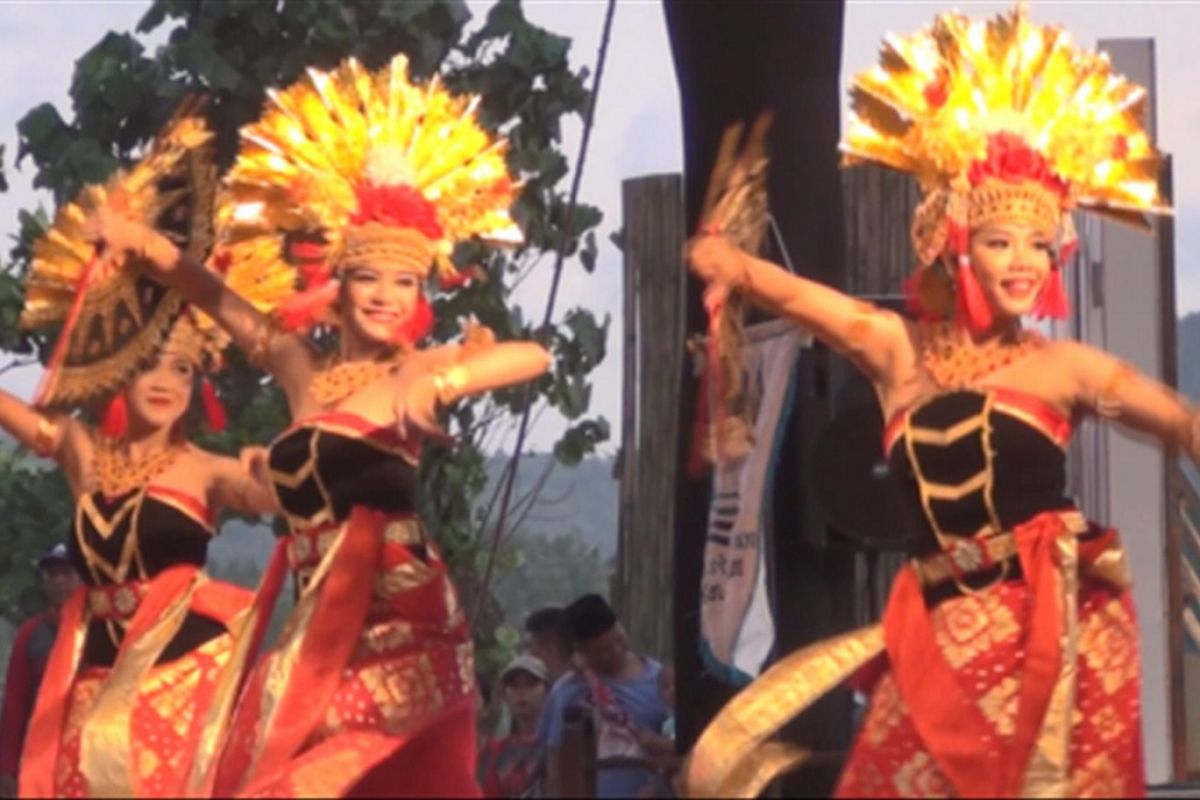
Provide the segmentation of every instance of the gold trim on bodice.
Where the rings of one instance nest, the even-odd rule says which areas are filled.
[[[419,454],[402,443],[395,446],[379,441],[378,437],[348,424],[342,424],[330,419],[318,417],[298,422],[276,437],[271,444],[272,448],[282,441],[302,431],[308,431],[307,458],[296,470],[288,472],[270,465],[269,474],[277,500],[278,496],[277,486],[296,492],[307,480],[312,479],[322,499],[322,508],[309,517],[291,514],[281,501],[282,513],[291,531],[299,531],[334,523],[334,505],[332,496],[318,468],[319,458],[319,447],[322,435],[328,434],[363,443],[387,454],[397,456],[415,468],[419,463]]]
[[[949,549],[953,544],[952,535],[942,529],[932,508],[931,500],[959,500],[973,493],[981,492],[990,523],[997,530],[1003,529],[994,505],[994,452],[990,419],[993,408],[993,397],[991,393],[981,393],[982,407],[980,411],[946,429],[931,428],[914,424],[912,410],[906,415],[904,423],[904,437],[907,457],[916,482],[923,511],[930,527],[942,548]],[[984,469],[955,484],[946,484],[930,480],[923,471],[915,449],[918,444],[933,447],[948,447],[974,431],[980,432],[979,442],[984,458]]]
[[[96,492],[81,495],[76,504],[73,535],[91,579],[87,597],[88,607],[93,619],[103,623],[111,641],[116,645],[147,589],[151,576],[145,564],[141,548],[141,515],[148,497],[173,509],[200,525],[210,536],[215,533],[208,521],[197,518],[196,514],[184,504],[169,496],[153,494],[153,486],[145,486],[123,499],[107,517],[96,504]],[[89,542],[86,524],[107,542],[122,527],[126,532],[116,564],[108,561]]]

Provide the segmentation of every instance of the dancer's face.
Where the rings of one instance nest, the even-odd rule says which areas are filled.
[[[126,393],[131,418],[153,429],[170,428],[185,415],[190,401],[196,373],[194,363],[177,352],[162,350],[148,367],[136,375],[127,388]]]
[[[1034,309],[1052,267],[1052,239],[1049,234],[1026,223],[1003,221],[995,221],[973,230],[970,242],[970,257],[977,277],[993,313],[1000,317],[1013,318],[1030,314]]]
[[[389,345],[396,343],[398,332],[409,319],[416,308],[420,294],[420,278],[409,269],[371,266],[351,266],[346,269],[343,285],[342,310],[344,328],[370,343]]]

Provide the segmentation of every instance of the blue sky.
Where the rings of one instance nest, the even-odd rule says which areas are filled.
[[[620,226],[620,181],[632,176],[681,170],[679,104],[661,6],[657,0],[620,0],[581,195],[604,210],[599,265],[593,276],[573,267],[564,280],[558,308],[581,304],[613,317],[609,357],[596,376],[593,407],[617,426],[620,408],[621,260],[606,235]],[[1085,47],[1103,38],[1154,37],[1159,79],[1158,125],[1160,146],[1174,155],[1178,212],[1177,265],[1179,311],[1200,310],[1200,199],[1200,124],[1200,63],[1195,56],[1194,32],[1200,29],[1200,2],[1068,2],[1032,2],[1031,15],[1036,22],[1064,24]],[[33,105],[51,99],[68,115],[65,97],[75,59],[110,29],[130,30],[147,6],[147,2],[51,2],[0,2],[0,64],[7,79],[0,86],[0,143],[5,143],[11,191],[0,197],[0,235],[14,231],[16,210],[35,205],[39,198],[28,186],[28,177],[12,170],[16,120]],[[847,5],[842,76],[873,63],[879,42],[886,31],[909,32],[925,24],[949,2],[898,2],[851,0]],[[605,6],[602,0],[525,0],[526,13],[533,21],[573,38],[572,59],[578,65],[594,65]],[[521,288],[520,302],[540,315],[548,285],[548,268]],[[28,398],[36,382],[37,370],[27,369],[0,376],[0,386]],[[561,422],[543,415],[531,439],[534,447],[547,448],[561,431]],[[1010,6],[1004,2],[960,2],[957,6],[974,15],[998,13]],[[571,123],[565,130],[565,150],[572,159],[578,147],[579,124]],[[471,3],[478,14],[486,10],[488,3]]]

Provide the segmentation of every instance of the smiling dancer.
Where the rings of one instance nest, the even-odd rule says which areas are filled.
[[[1021,7],[987,23],[949,12],[915,36],[887,38],[879,66],[854,77],[853,113],[842,148],[849,162],[874,161],[915,175],[925,194],[912,226],[919,268],[910,288],[919,323],[868,305],[737,250],[715,231],[690,243],[691,268],[712,286],[736,289],[848,355],[872,381],[887,420],[884,447],[924,536],[894,584],[882,625],[848,634],[786,658],[728,706],[704,734],[688,770],[693,793],[714,795],[758,786],[802,756],[764,741],[784,721],[881,652],[858,677],[874,676],[870,706],[837,790],[842,796],[1134,796],[1145,792],[1140,731],[1138,642],[1124,554],[1116,532],[1085,520],[1065,494],[1066,447],[1081,416],[1095,414],[1150,435],[1198,459],[1200,440],[1196,413],[1174,393],[1102,351],[1074,341],[1050,341],[1020,325],[1022,317],[1067,315],[1061,275],[1076,245],[1070,214],[1076,207],[1131,219],[1163,211],[1156,181],[1161,159],[1141,127],[1146,91],[1113,73],[1106,57],[1076,49],[1061,28],[1033,26]]]
[[[73,414],[45,412],[0,391],[0,425],[39,455],[56,461],[75,497],[76,509],[69,556],[85,585],[67,601],[32,717],[21,764],[21,796],[178,796],[183,790],[217,676],[230,654],[235,617],[249,605],[250,592],[206,579],[201,571],[221,508],[256,514],[272,507],[269,488],[253,481],[237,460],[212,454],[189,443],[184,422],[195,397],[203,395],[210,427],[223,426],[223,413],[202,371],[217,366],[223,341],[215,328],[184,308],[180,297],[138,274],[122,252],[94,255],[83,222],[88,213],[101,205],[120,205],[126,213],[162,224],[196,259],[203,259],[210,245],[215,177],[206,153],[209,135],[198,118],[183,110],[155,142],[143,162],[103,186],[92,186],[59,212],[55,224],[35,245],[22,324],[34,328],[67,319],[55,360],[48,367],[41,404],[52,409],[85,404],[94,398],[110,398],[98,430]]]
[[[439,87],[411,85],[403,56],[373,75],[351,60],[331,72],[316,72],[273,96],[265,116],[243,131],[243,149],[229,177],[229,202],[221,211],[224,256],[236,264],[258,264],[264,280],[287,271],[282,254],[300,263],[297,292],[270,318],[253,307],[160,235],[118,215],[105,215],[102,235],[108,245],[145,255],[165,281],[219,321],[238,345],[272,374],[286,393],[294,424],[271,444],[266,463],[289,528],[285,555],[302,592],[282,638],[247,680],[215,777],[200,783],[219,794],[428,796],[477,794],[472,645],[468,625],[438,550],[417,516],[421,438],[437,428],[436,411],[462,397],[534,379],[550,365],[546,350],[532,342],[495,343],[479,332],[463,344],[419,349],[433,319],[423,288],[433,266],[452,283],[452,246],[473,237],[516,243],[520,237],[507,212],[515,194],[505,166],[505,146],[477,125],[473,104]],[[321,357],[305,335],[314,326],[337,334],[333,355]],[[279,581],[278,566],[264,581],[263,608]]]

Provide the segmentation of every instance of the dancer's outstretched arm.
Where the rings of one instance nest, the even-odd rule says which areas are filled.
[[[1176,447],[1200,466],[1200,414],[1185,398],[1165,385],[1144,375],[1111,354],[1083,343],[1071,341],[1057,343],[1060,352],[1056,360],[1071,376],[1076,392],[1076,407],[1095,413],[1157,438],[1169,447]]]
[[[428,431],[439,431],[436,414],[438,406],[447,406],[462,398],[526,382],[538,378],[549,369],[553,361],[548,351],[538,343],[526,341],[510,341],[470,350],[467,345],[448,345],[420,352],[415,377],[402,371],[397,377],[397,423],[403,433],[410,424]]]
[[[53,459],[59,464],[73,490],[77,490],[81,476],[79,465],[87,461],[83,452],[90,453],[93,446],[90,428],[80,421],[65,415],[44,413],[4,390],[0,390],[0,426],[27,448],[40,456]]]
[[[102,206],[89,222],[92,237],[106,247],[137,254],[150,264],[158,280],[182,294],[187,301],[208,314],[229,333],[236,345],[254,362],[271,373],[283,389],[294,409],[310,384],[316,365],[314,353],[302,337],[279,331],[268,317],[226,285],[211,271],[188,257],[166,237],[155,230]]]
[[[750,255],[719,235],[704,235],[691,240],[687,247],[687,256],[692,270],[708,284],[742,291],[752,302],[806,329],[827,345],[846,356],[876,384],[888,384],[897,371],[897,365],[911,362],[912,344],[907,321],[900,315],[847,295],[826,285],[793,274],[773,263]]]

